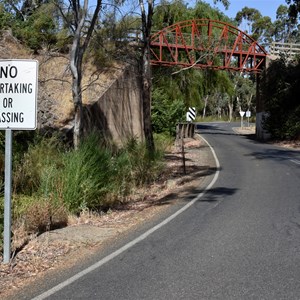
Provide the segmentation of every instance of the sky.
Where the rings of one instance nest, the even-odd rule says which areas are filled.
[[[229,0],[230,4],[228,10],[226,10],[221,2],[219,2],[215,5],[213,0],[185,0],[189,7],[194,7],[197,1],[201,1],[205,2],[218,9],[231,18],[235,18],[237,12],[242,10],[246,6],[250,8],[255,8],[260,11],[263,16],[267,16],[271,17],[272,21],[275,21],[277,8],[281,5],[287,5],[285,0]],[[135,3],[135,10],[139,11],[138,1],[126,1],[129,3]],[[125,6],[125,11],[129,10],[128,6],[129,5]],[[161,1],[155,0],[156,5]],[[130,10],[132,10],[132,6],[131,8]]]
[[[220,9],[225,14],[232,18],[236,17],[236,13],[246,6],[250,8],[255,8],[260,11],[260,13],[264,16],[270,16],[273,22],[276,18],[276,14],[277,8],[281,5],[287,5],[285,1],[286,0],[247,0],[249,1],[243,0],[229,0],[230,4],[228,10],[225,10],[224,6],[220,3],[216,5],[214,5],[213,0],[204,0],[204,2],[209,3],[212,7],[216,7]],[[195,1],[189,1],[192,2],[197,2]]]

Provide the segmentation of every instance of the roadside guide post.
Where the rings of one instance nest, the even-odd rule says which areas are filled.
[[[243,117],[245,114],[245,112],[243,111],[238,112],[240,113],[241,119],[241,129],[243,126]]]
[[[17,60],[0,60],[0,130],[5,130],[5,176],[4,199],[4,221],[3,244],[3,263],[9,263],[10,259],[11,245],[11,193],[12,171],[12,130],[35,130],[37,121],[37,102],[38,62],[34,60]]]

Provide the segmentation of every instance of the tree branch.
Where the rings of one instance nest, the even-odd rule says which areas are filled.
[[[97,4],[95,9],[94,12],[90,25],[88,29],[88,31],[83,44],[82,47],[82,49],[84,52],[88,45],[95,27],[95,25],[99,17],[99,13],[101,9],[102,5],[102,0],[97,0]],[[88,3],[88,0],[85,0],[85,4]],[[87,11],[87,6],[86,9]]]
[[[170,74],[173,75],[174,75],[186,70],[188,70],[192,68],[200,62],[204,57],[209,56],[209,53],[206,54],[202,56],[198,59],[190,66],[183,68],[182,68],[179,70],[172,73]]]

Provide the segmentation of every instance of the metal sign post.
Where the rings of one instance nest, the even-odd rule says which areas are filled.
[[[11,190],[12,174],[11,176],[12,170],[12,130],[8,128],[5,132],[5,188],[4,211],[4,218],[3,247],[3,263],[9,263],[10,259],[11,245]]]
[[[238,112],[240,113],[241,119],[241,129],[243,126],[243,117],[245,114],[245,112],[243,111]]]
[[[3,253],[3,262],[8,264],[10,260],[11,244],[11,193],[12,171],[12,130],[33,130],[36,128],[37,112],[37,86],[38,62],[34,60],[0,60],[0,129],[5,130],[5,188],[4,211]]]
[[[250,121],[249,120],[251,116],[251,111],[247,110],[246,112],[246,116],[248,119],[248,128],[250,125]]]

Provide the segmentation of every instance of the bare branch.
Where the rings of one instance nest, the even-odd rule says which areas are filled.
[[[53,77],[54,78],[43,79],[45,80],[40,79],[39,82],[42,84],[52,81],[57,81],[62,83],[66,83],[70,85],[71,85],[71,82],[67,80],[61,79],[60,79]]]
[[[180,72],[188,70],[194,67],[204,58],[210,55],[211,54],[207,53],[203,55],[198,59],[190,66],[183,68],[182,68],[179,70],[172,73],[170,74],[173,75],[180,73]]]
[[[97,4],[89,27],[88,30],[87,34],[82,47],[82,49],[84,52],[88,45],[95,27],[95,25],[98,19],[100,10],[101,10],[102,4],[102,0],[97,0]],[[86,6],[88,2],[88,0],[85,0],[85,8],[87,12],[87,8]]]

